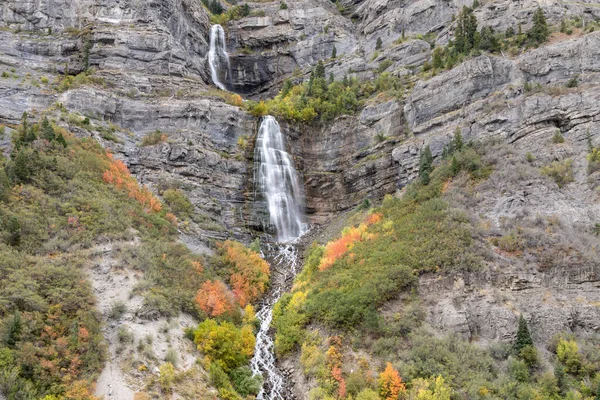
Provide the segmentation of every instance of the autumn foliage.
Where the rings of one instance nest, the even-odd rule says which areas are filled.
[[[103,174],[103,180],[106,182],[115,186],[119,189],[127,192],[129,197],[134,199],[144,207],[147,212],[156,212],[161,211],[162,205],[158,199],[145,187],[141,187],[130,173],[125,164],[120,160],[115,160],[112,154],[107,154],[110,161],[108,169]]]
[[[219,253],[229,275],[229,283],[236,299],[240,306],[244,307],[248,304],[258,299],[265,291],[269,283],[270,271],[269,264],[264,260],[255,252],[247,248],[240,243],[232,241],[227,241],[220,245]]]
[[[337,390],[338,398],[345,398],[347,395],[346,383],[341,370],[342,365],[341,340],[340,336],[334,336],[329,339],[330,347],[326,353],[327,357],[327,364],[331,371],[332,378],[336,381],[337,385]]]
[[[342,236],[338,239],[327,244],[325,248],[324,254],[319,265],[319,270],[322,271],[332,266],[335,261],[347,253],[352,248],[355,243],[370,239],[374,237],[373,235],[367,232],[369,226],[381,221],[382,215],[378,213],[374,213],[367,216],[364,223],[361,224],[357,227],[351,227],[347,228],[342,232]]]
[[[207,280],[198,292],[196,296],[196,301],[201,310],[211,317],[217,317],[227,313],[231,313],[236,307],[234,300],[233,295],[223,282]]]
[[[379,381],[380,395],[383,399],[390,400],[397,400],[399,393],[405,391],[405,386],[402,382],[400,375],[397,370],[394,369],[392,365],[388,362],[385,369],[379,376]]]

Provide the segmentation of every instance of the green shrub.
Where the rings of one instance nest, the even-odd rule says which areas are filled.
[[[383,72],[390,67],[393,63],[391,60],[387,59],[380,62],[378,68],[378,72],[381,73]]]
[[[194,206],[184,193],[179,189],[168,189],[163,192],[162,196],[166,204],[168,205],[172,212],[180,218],[190,218],[194,211]]]
[[[111,308],[109,314],[109,318],[114,319],[119,319],[127,312],[127,308],[126,304],[122,301],[115,301],[111,306]]]
[[[155,132],[149,133],[143,137],[141,142],[141,146],[150,146],[155,145],[159,143],[166,142],[168,139],[168,135],[164,133],[157,129]]]
[[[572,159],[568,159],[562,162],[554,161],[549,165],[545,166],[541,169],[541,173],[548,176],[553,179],[560,188],[564,187],[567,183],[573,182],[574,178],[573,179]]]
[[[249,396],[256,396],[260,390],[262,385],[262,376],[258,375],[253,375],[252,370],[247,366],[241,366],[230,372],[230,376],[231,382],[234,388],[238,394],[245,398]]]
[[[560,131],[558,131],[553,135],[552,140],[552,142],[555,144],[559,144],[564,143],[565,140],[563,136]]]
[[[527,162],[532,163],[535,159],[535,158],[531,152],[527,152],[525,155],[525,157],[527,161]]]
[[[573,76],[575,77],[570,78],[566,85],[567,88],[573,88],[577,87],[579,83],[578,81],[578,77],[577,76]]]

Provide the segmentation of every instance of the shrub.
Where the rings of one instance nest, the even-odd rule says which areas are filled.
[[[379,375],[378,384],[379,382],[379,392],[382,399],[389,400],[394,400],[398,399],[399,393],[405,391],[405,386],[402,382],[402,380],[397,370],[392,367],[391,363],[387,362],[385,370]]]
[[[574,76],[575,77],[570,78],[566,85],[567,88],[573,88],[577,87],[579,83],[578,82],[578,77]]]
[[[527,161],[527,162],[532,163],[535,159],[535,158],[531,152],[527,152],[525,155],[525,157]]]
[[[567,183],[573,182],[574,178],[573,179],[572,160],[568,159],[562,162],[554,161],[550,165],[544,166],[541,170],[542,174],[546,175],[553,179],[560,188],[564,187]]]
[[[579,353],[579,348],[575,340],[571,339],[569,340],[561,339],[558,343],[556,351],[558,359],[565,365],[567,372],[573,374],[577,375],[581,371],[582,365],[582,359]]]
[[[257,300],[265,291],[269,283],[270,271],[269,264],[261,258],[259,254],[247,248],[239,242],[230,241],[226,241],[218,246],[217,253],[218,258],[217,263],[226,273],[228,282],[237,301],[240,306],[244,307],[248,304]]]
[[[287,9],[288,9],[288,7],[287,2],[286,4],[283,0],[280,4],[280,9],[284,10]]]
[[[141,146],[150,146],[155,145],[159,143],[166,142],[168,139],[168,135],[164,133],[157,129],[155,132],[149,133],[143,137],[141,142]]]
[[[215,363],[226,372],[231,371],[247,363],[254,352],[255,339],[250,326],[246,326],[239,328],[229,322],[224,321],[219,323],[211,319],[207,319],[200,323],[195,333],[195,342],[198,346],[198,350],[205,354],[205,360],[211,363]]]
[[[201,310],[211,317],[217,317],[226,314],[231,314],[236,308],[233,294],[227,288],[223,282],[215,280],[215,281],[208,280],[202,284],[201,288],[196,295],[196,301]]]
[[[558,131],[553,135],[552,140],[552,142],[555,144],[560,144],[565,142],[564,138],[560,131]]]
[[[587,158],[588,164],[588,174],[591,174],[595,172],[600,170],[600,147],[592,147],[586,158]]]
[[[159,369],[160,373],[159,378],[159,382],[161,387],[164,392],[169,393],[171,392],[172,388],[175,378],[175,370],[173,365],[169,362],[163,364]]]
[[[256,396],[260,390],[262,385],[262,375],[253,375],[252,370],[247,366],[242,366],[237,368],[230,373],[231,382],[234,388],[241,396],[245,398],[249,396]]]
[[[109,318],[114,319],[119,319],[127,312],[127,308],[126,304],[122,301],[115,301],[111,306],[111,308],[109,314]]]
[[[180,218],[190,218],[192,215],[194,210],[194,206],[184,193],[179,189],[168,189],[163,192],[162,196],[165,202],[169,207],[172,212]]]
[[[378,72],[381,73],[383,72],[390,67],[393,63],[391,60],[388,59],[381,61],[378,67]]]

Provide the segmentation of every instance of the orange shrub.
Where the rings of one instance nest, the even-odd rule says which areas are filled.
[[[196,295],[196,301],[201,309],[208,315],[212,317],[216,317],[233,311],[235,307],[233,296],[231,292],[227,288],[223,282],[206,280]]]
[[[388,362],[384,371],[380,374],[379,379],[380,394],[383,399],[388,400],[397,400],[398,396],[401,391],[405,391],[405,386],[402,382],[400,375],[397,370],[394,369],[392,365]]]
[[[265,291],[269,283],[270,269],[269,264],[264,260],[255,252],[250,250],[240,243],[232,241],[227,241],[220,245],[219,251],[228,269],[229,276],[229,283],[236,299],[241,307],[245,307],[248,304],[258,299]]]
[[[105,182],[113,185],[119,189],[127,192],[129,197],[134,199],[143,206],[147,212],[157,212],[162,210],[162,205],[158,199],[145,187],[140,186],[135,179],[129,172],[125,164],[120,160],[115,160],[112,154],[106,154],[110,161],[108,169],[103,174],[103,179]]]
[[[371,239],[375,236],[367,232],[369,226],[378,223],[382,220],[383,216],[381,213],[374,213],[369,215],[365,218],[365,222],[356,227],[350,227],[343,230],[341,238],[327,243],[324,253],[319,265],[319,270],[322,271],[329,268],[335,261],[343,256],[352,248],[355,243]]]

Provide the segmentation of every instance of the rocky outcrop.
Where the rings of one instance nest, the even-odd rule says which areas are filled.
[[[309,70],[320,60],[330,59],[334,45],[338,56],[351,55],[357,50],[358,40],[353,34],[352,23],[340,15],[332,3],[310,0],[299,2],[287,2],[287,9],[280,9],[279,3],[253,3],[252,13],[266,16],[251,16],[228,23],[227,27],[233,78],[233,86],[236,91],[251,93],[267,89],[295,73]]]

